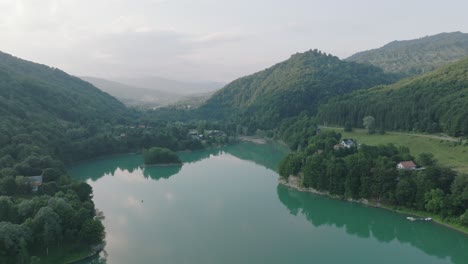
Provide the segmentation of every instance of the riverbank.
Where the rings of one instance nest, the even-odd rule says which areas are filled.
[[[445,221],[439,216],[435,216],[427,212],[423,212],[410,209],[406,208],[401,208],[387,205],[365,199],[359,199],[357,200],[348,198],[348,199],[341,196],[331,194],[327,192],[318,191],[317,189],[303,187],[301,183],[300,178],[296,176],[291,176],[286,180],[279,177],[279,183],[288,187],[296,190],[302,192],[308,192],[319,195],[325,196],[336,199],[340,200],[354,203],[358,203],[366,206],[388,210],[407,216],[420,217],[424,218],[431,217],[434,223],[441,225],[464,234],[464,235],[468,235],[468,227],[463,226],[450,222]]]

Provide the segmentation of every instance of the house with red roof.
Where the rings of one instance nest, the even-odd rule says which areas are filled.
[[[397,164],[397,169],[402,170],[414,170],[418,167],[417,166],[413,161],[403,161]]]

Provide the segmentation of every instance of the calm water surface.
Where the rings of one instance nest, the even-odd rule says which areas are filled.
[[[468,236],[456,232],[432,223],[407,221],[404,216],[384,210],[365,207],[307,193],[298,192],[278,184],[275,169],[278,162],[286,153],[284,148],[273,145],[256,145],[247,142],[221,149],[181,154],[184,166],[142,168],[142,157],[138,155],[128,155],[96,160],[75,166],[69,171],[73,176],[89,183],[93,188],[96,207],[103,211],[106,217],[104,222],[107,234],[105,251],[98,257],[82,263],[107,263],[112,264],[149,263],[319,263],[468,263]]]

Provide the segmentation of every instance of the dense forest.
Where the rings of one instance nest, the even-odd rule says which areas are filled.
[[[349,93],[355,90],[369,88],[376,85],[390,83],[396,79],[386,74],[379,68],[352,62],[345,62],[334,56],[315,50],[293,55],[290,59],[258,73],[236,80],[217,92],[203,105],[197,111],[199,115],[208,118],[233,120],[237,123],[248,128],[249,132],[253,133],[258,129],[270,129],[278,127],[283,119],[294,117],[305,111],[312,115],[316,113],[319,104],[334,96]]]
[[[88,184],[75,181],[67,175],[65,165],[74,162],[107,154],[134,151],[155,146],[165,147],[174,150],[197,149],[204,147],[201,142],[187,137],[190,126],[182,124],[171,124],[153,119],[143,113],[130,110],[117,100],[88,83],[56,69],[22,60],[0,52],[0,263],[29,263],[49,253],[48,247],[71,244],[92,245],[102,243],[105,231],[92,201],[92,189]]]
[[[443,33],[432,36],[427,36],[419,39],[402,41],[394,41],[380,48],[357,53],[346,59],[347,61],[351,61],[370,64],[381,68],[386,72],[396,74],[402,77],[412,76],[429,72],[440,67],[468,56],[468,34],[459,32],[453,32],[451,33]]]
[[[419,131],[431,133],[438,132],[445,132],[455,136],[468,135],[468,58],[460,61],[441,68],[433,72],[423,75],[403,80],[393,85],[376,87],[368,90],[358,91],[352,94],[336,98],[321,107],[318,116],[319,120],[327,124],[344,125],[349,122],[353,127],[362,127],[362,121],[364,117],[371,116],[375,118],[375,127],[389,130]]]
[[[299,176],[300,185],[307,188],[311,188],[332,195],[352,199],[365,199],[380,204],[409,208],[420,211],[426,211],[440,216],[447,221],[468,226],[468,175],[458,174],[453,170],[439,166],[430,153],[423,153],[416,159],[411,155],[408,148],[391,145],[372,146],[356,145],[347,147],[338,145],[341,140],[341,135],[334,132],[323,132],[311,139],[308,146],[303,150],[289,154],[279,165],[279,174],[286,180],[291,177]],[[400,170],[396,168],[399,162],[416,160],[420,169]]]

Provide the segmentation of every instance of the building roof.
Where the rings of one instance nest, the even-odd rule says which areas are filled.
[[[400,165],[404,168],[406,169],[407,168],[414,168],[418,166],[412,161],[403,161],[398,164]]]
[[[43,176],[32,176],[28,177],[29,180],[39,182],[39,181],[42,182],[43,180]]]
[[[32,185],[34,186],[38,186],[42,185],[43,180],[43,176],[29,176],[31,177],[26,177],[30,180]]]

